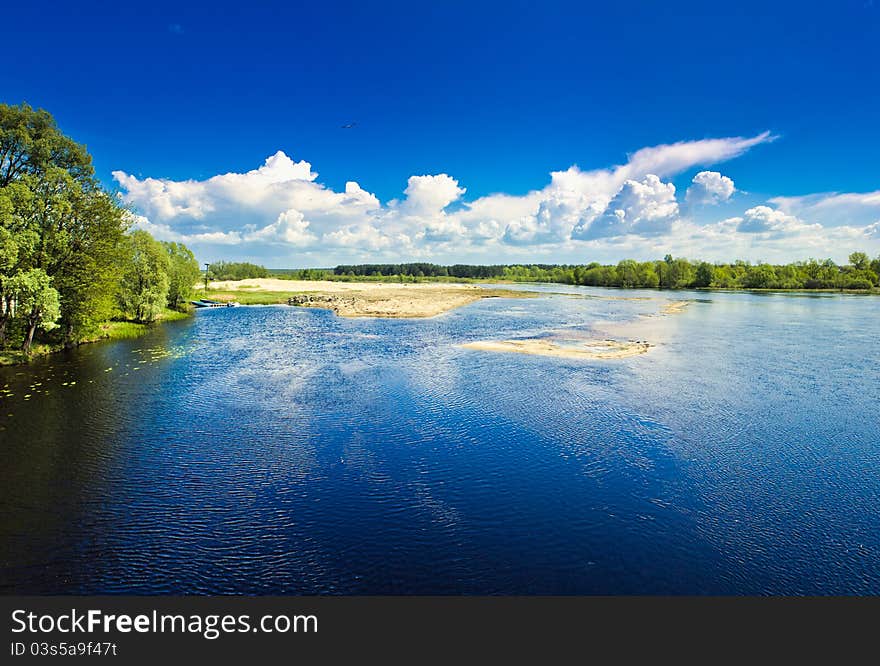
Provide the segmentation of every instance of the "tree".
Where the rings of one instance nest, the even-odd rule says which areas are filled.
[[[684,288],[690,286],[694,280],[695,276],[695,269],[687,260],[682,258],[674,259],[668,254],[665,260],[666,266],[664,273],[664,286],[675,288]]]
[[[50,166],[65,170],[76,180],[91,180],[93,173],[91,159],[84,147],[60,132],[51,114],[43,110],[35,110],[26,104],[15,106],[0,103],[0,187],[5,187],[17,180],[29,175],[42,175]]]
[[[126,237],[124,246],[123,269],[119,294],[119,305],[124,316],[142,323],[151,323],[157,319],[166,305],[169,291],[169,278],[170,260],[164,246],[144,230],[136,230]]]
[[[22,348],[25,353],[29,352],[33,339],[34,333],[38,326],[46,330],[50,330],[56,326],[55,322],[60,315],[59,294],[51,285],[52,279],[41,269],[32,269],[16,274],[10,281],[10,289],[14,295],[16,303],[16,309],[25,324],[25,335]]]
[[[60,132],[51,115],[41,110],[36,111],[27,105],[13,106],[0,104],[0,193],[13,206],[9,215],[0,215],[0,224],[13,232],[17,245],[16,260],[13,272],[41,269],[50,277],[60,299],[60,324],[65,344],[72,345],[96,330],[99,323],[110,316],[118,281],[116,261],[126,225],[124,212],[116,198],[105,194],[94,177],[91,158],[85,148]],[[6,301],[7,296],[0,292],[0,301]]]
[[[774,287],[777,279],[776,271],[773,266],[766,264],[760,264],[749,269],[743,282],[743,286],[749,289],[765,289]]]
[[[11,229],[13,205],[2,189],[0,189],[0,347],[5,345],[7,324],[12,315],[12,308],[14,295],[10,288],[10,283],[18,258],[18,244]]]
[[[168,255],[169,261],[169,289],[167,298],[169,307],[180,309],[191,296],[195,285],[201,276],[200,267],[192,251],[182,243],[164,242],[163,245]]]
[[[870,264],[870,260],[867,254],[863,252],[854,252],[849,255],[849,261],[850,263],[856,271],[860,271],[868,269]]]
[[[633,260],[623,260],[618,263],[616,274],[617,273],[618,284],[622,287],[629,288],[639,286],[639,268],[637,263]]]
[[[714,279],[715,270],[713,265],[706,262],[701,262],[697,268],[693,286],[703,288],[710,287]]]

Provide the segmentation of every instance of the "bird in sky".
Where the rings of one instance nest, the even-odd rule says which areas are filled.
[[[343,129],[349,129],[353,128],[358,124],[355,122],[351,122],[345,124],[340,127]]]

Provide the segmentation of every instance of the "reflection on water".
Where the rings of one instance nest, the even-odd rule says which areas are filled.
[[[429,320],[344,320],[327,311],[282,307],[218,309],[160,327],[141,339],[90,346],[22,368],[0,368],[0,590],[9,593],[880,593],[880,430],[880,354],[876,340],[880,300],[845,296],[675,294],[667,297],[698,299],[679,314],[655,317],[668,294],[595,290],[553,285],[545,299],[488,299]],[[618,335],[655,343],[647,355],[618,360],[590,361],[474,351],[457,346],[468,341],[542,336],[554,331],[573,337]],[[566,295],[627,296],[633,299],[573,298]]]

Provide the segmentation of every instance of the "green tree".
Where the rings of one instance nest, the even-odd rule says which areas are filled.
[[[659,278],[652,262],[646,262],[639,264],[639,286],[647,288],[657,288],[659,284]]]
[[[51,277],[53,286],[59,293],[61,309],[60,322],[64,342],[72,345],[96,329],[98,324],[110,315],[118,280],[116,260],[126,225],[124,212],[116,199],[103,192],[94,177],[91,159],[85,148],[60,132],[51,115],[23,104],[19,106],[0,105],[0,190],[13,207],[9,215],[0,215],[0,225],[12,229],[17,245],[15,272],[39,268]],[[6,295],[0,292],[0,300],[6,300]]]
[[[616,273],[619,286],[629,288],[639,286],[639,268],[637,263],[633,260],[623,260],[618,263]]]
[[[749,289],[765,289],[775,287],[777,278],[776,271],[773,266],[766,264],[760,264],[749,269],[743,282],[743,286]]]
[[[192,294],[195,285],[201,277],[200,267],[192,251],[182,243],[164,242],[163,245],[168,255],[169,261],[169,289],[167,298],[169,307],[180,309],[184,306]]]
[[[15,296],[17,315],[22,319],[25,329],[25,335],[22,348],[25,353],[29,352],[37,326],[48,331],[56,326],[55,322],[60,315],[59,296],[57,290],[52,287],[52,279],[41,269],[32,269],[17,273],[10,281],[10,289]]]
[[[12,226],[13,204],[0,188],[0,348],[6,344],[6,328],[9,320],[11,320],[14,295],[11,289],[10,281],[13,276],[13,272],[18,260],[18,244],[11,228]]]
[[[855,270],[860,271],[868,269],[870,266],[870,260],[867,254],[863,252],[854,252],[849,255],[849,261]]]
[[[90,180],[93,175],[91,159],[84,147],[60,132],[51,114],[43,110],[35,110],[26,104],[15,106],[0,103],[0,187],[5,187],[17,180],[29,175],[42,175],[50,166],[66,170],[75,180]]]
[[[144,230],[136,230],[127,236],[124,246],[123,269],[119,294],[119,305],[124,316],[138,322],[149,323],[157,319],[166,305],[169,291],[169,278],[170,260],[164,246]]]
[[[715,276],[715,269],[713,265],[706,262],[702,262],[697,266],[694,282],[694,287],[706,288],[711,286]]]

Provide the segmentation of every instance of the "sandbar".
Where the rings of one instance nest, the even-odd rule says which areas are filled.
[[[551,338],[533,338],[529,339],[471,342],[460,346],[464,348],[486,351],[519,353],[564,358],[591,359],[619,359],[638,355],[646,353],[651,345],[644,341],[597,340],[576,341],[572,344],[562,344],[558,341]]]

